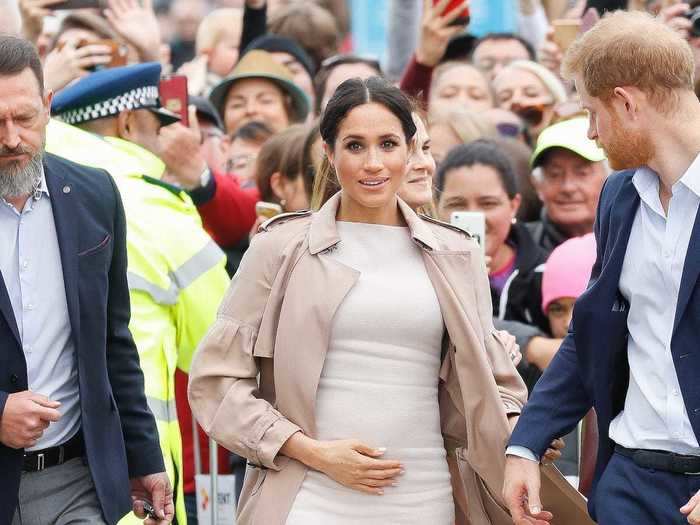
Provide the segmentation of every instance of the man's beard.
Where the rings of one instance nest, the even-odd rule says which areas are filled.
[[[621,122],[614,116],[612,125],[614,130],[612,139],[604,147],[610,166],[613,170],[621,170],[635,168],[647,165],[654,154],[653,147],[648,135],[640,133],[623,132]]]
[[[30,195],[34,190],[36,185],[41,178],[42,170],[43,147],[36,152],[26,146],[21,145],[13,149],[2,146],[0,146],[0,156],[10,156],[24,154],[32,154],[31,159],[23,167],[18,160],[5,165],[0,167],[0,195],[3,199],[14,198]]]

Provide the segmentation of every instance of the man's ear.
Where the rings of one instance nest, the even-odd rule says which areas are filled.
[[[132,122],[133,114],[131,111],[126,110],[121,112],[117,116],[117,127],[118,137],[127,140],[131,139],[133,126]]]
[[[632,120],[637,118],[639,111],[639,97],[644,95],[641,91],[635,88],[625,87],[616,87],[613,91],[613,96],[610,102],[613,110],[617,112],[622,116],[623,115]]]

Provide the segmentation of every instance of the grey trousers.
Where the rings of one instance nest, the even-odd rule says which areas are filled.
[[[90,524],[105,525],[100,506],[89,470],[81,458],[75,458],[61,465],[51,467],[39,472],[22,472],[17,509],[11,525],[67,525]]]

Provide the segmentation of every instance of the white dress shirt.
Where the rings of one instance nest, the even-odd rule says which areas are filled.
[[[0,270],[7,289],[19,332],[26,362],[29,389],[61,403],[58,411],[63,415],[58,422],[51,423],[35,446],[27,450],[38,450],[58,445],[70,439],[80,428],[80,411],[77,366],[74,346],[72,341],[59,247],[50,198],[43,173],[38,200],[30,197],[21,213],[0,197]]]
[[[628,357],[630,369],[630,381],[623,411],[610,423],[609,434],[613,441],[628,448],[664,450],[684,454],[700,455],[700,448],[687,415],[671,353],[671,341],[681,280],[693,225],[700,203],[700,156],[698,156],[678,182],[673,185],[667,215],[664,211],[659,195],[659,177],[649,168],[639,168],[633,176],[633,183],[642,200],[634,219],[622,269],[619,286],[621,292],[630,305],[627,322],[628,328]],[[535,460],[535,454],[523,447],[509,447],[506,453]]]
[[[630,382],[623,411],[610,423],[609,436],[617,443],[629,448],[655,449],[687,454],[700,455],[700,449],[687,415],[671,353],[671,341],[681,280],[692,229],[700,202],[700,157],[698,157],[678,182],[673,186],[667,214],[663,210],[659,195],[659,180],[657,175],[647,168],[638,169],[633,178],[633,182],[642,200],[634,220],[619,283],[620,291],[630,304],[628,316],[628,356],[630,367]]]

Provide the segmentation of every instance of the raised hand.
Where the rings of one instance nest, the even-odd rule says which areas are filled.
[[[470,3],[465,0],[446,15],[442,15],[450,0],[442,0],[433,6],[431,0],[424,0],[423,11],[419,41],[416,51],[416,61],[423,65],[433,67],[437,65],[443,57],[450,39],[464,30],[464,26],[458,26],[450,25]]]
[[[136,48],[142,61],[158,61],[160,57],[161,34],[160,29],[152,4],[152,0],[143,0],[142,4],[137,0],[108,0],[108,7],[104,13],[107,20],[116,33]]]

